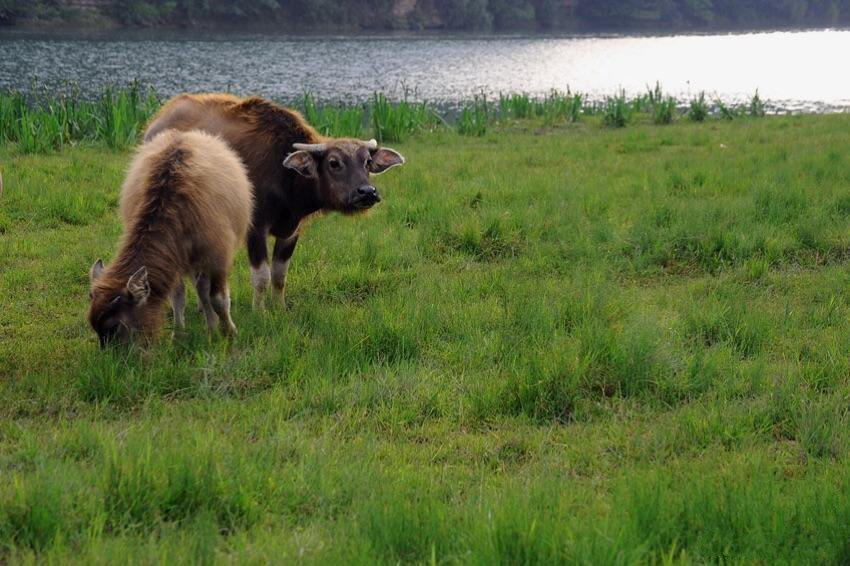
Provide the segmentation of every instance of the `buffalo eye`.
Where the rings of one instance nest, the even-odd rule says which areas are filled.
[[[365,165],[366,169],[370,169],[371,168],[373,164],[373,160],[371,158],[367,158]]]
[[[341,169],[342,168],[342,164],[339,160],[335,158],[331,158],[329,161],[329,165],[330,169],[337,171]]]

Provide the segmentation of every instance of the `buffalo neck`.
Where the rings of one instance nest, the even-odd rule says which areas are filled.
[[[122,244],[117,258],[109,268],[111,277],[125,282],[142,267],[146,267],[150,289],[149,302],[160,302],[169,297],[175,286],[180,273],[183,262],[177,251],[177,245],[169,245],[161,241],[154,245],[145,245],[148,243],[134,238],[130,238]]]

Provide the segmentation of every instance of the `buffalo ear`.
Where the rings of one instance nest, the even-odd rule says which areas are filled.
[[[372,173],[379,174],[395,166],[404,164],[405,160],[403,156],[395,150],[388,148],[382,148],[371,151],[371,163],[369,168]]]
[[[283,162],[284,166],[294,170],[303,176],[309,178],[314,178],[318,177],[317,163],[313,156],[308,151],[300,150],[289,154]]]
[[[90,269],[90,281],[93,283],[99,279],[103,275],[105,268],[102,259],[98,259],[92,266]]]
[[[150,287],[147,268],[143,266],[132,275],[129,277],[126,287],[126,291],[133,299],[135,304],[139,305],[144,304],[150,294]]]

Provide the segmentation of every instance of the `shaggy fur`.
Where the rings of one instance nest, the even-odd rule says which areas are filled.
[[[223,94],[179,95],[166,103],[147,129],[145,136],[148,140],[164,129],[201,130],[221,137],[237,152],[244,162],[254,189],[255,206],[247,242],[255,292],[255,306],[261,307],[265,287],[272,282],[282,303],[287,269],[305,219],[319,212],[333,210],[349,213],[360,212],[379,201],[377,190],[369,185],[368,174],[379,172],[403,162],[401,156],[388,148],[380,149],[359,140],[322,138],[298,113],[260,98],[240,98]],[[326,166],[332,155],[335,162],[344,161],[346,165],[345,174],[330,174]],[[325,143],[327,150],[310,152],[295,151],[294,144],[314,144]],[[269,234],[276,238],[273,255],[273,269],[269,270],[267,240]],[[284,158],[294,154],[303,168],[283,166]],[[393,162],[382,168],[369,168],[369,164],[380,161],[381,155]],[[371,190],[370,199],[358,199],[358,191],[365,187]]]
[[[135,333],[154,335],[162,325],[164,302],[173,297],[176,326],[182,325],[183,275],[195,275],[202,304],[211,330],[220,316],[224,333],[235,332],[229,313],[228,277],[236,250],[247,234],[252,206],[252,192],[245,168],[236,154],[222,141],[206,133],[166,130],[143,145],[136,154],[121,191],[120,208],[125,230],[116,258],[106,269],[99,260],[93,267],[89,320],[103,343],[115,337],[125,340]]]

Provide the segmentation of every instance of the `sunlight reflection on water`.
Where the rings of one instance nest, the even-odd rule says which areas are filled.
[[[394,37],[390,36],[326,37],[251,35],[180,38],[135,39],[117,31],[96,39],[41,37],[3,32],[0,36],[0,87],[27,88],[34,76],[53,87],[71,78],[85,89],[95,89],[105,83],[123,83],[138,77],[168,95],[184,91],[232,91],[243,94],[255,93],[291,101],[307,90],[323,100],[363,101],[378,90],[401,97],[405,88],[415,90],[415,97],[449,105],[481,93],[497,97],[499,92],[522,92],[542,96],[552,89],[580,91],[597,98],[615,93],[620,88],[633,95],[660,81],[665,90],[683,100],[702,90],[727,102],[743,102],[758,89],[762,97],[782,109],[814,111],[850,107],[850,74],[841,66],[850,49],[850,31],[835,30],[711,35],[600,37]]]

